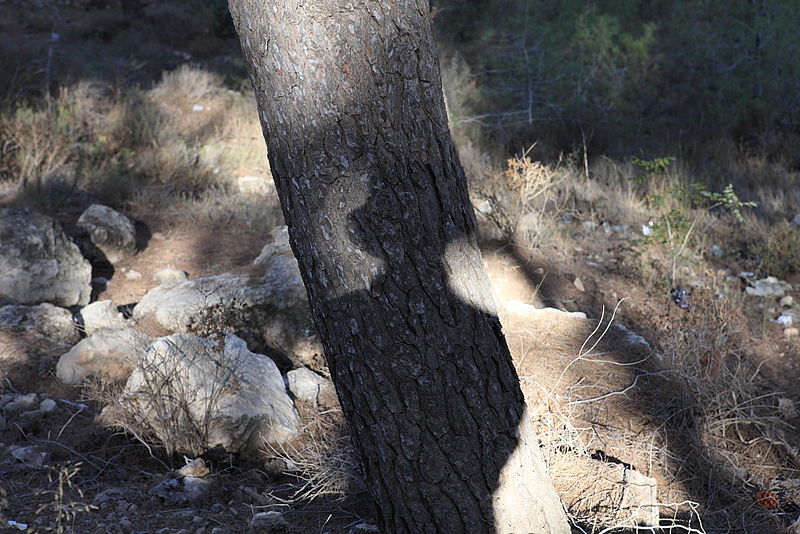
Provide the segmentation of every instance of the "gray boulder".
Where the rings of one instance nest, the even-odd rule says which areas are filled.
[[[104,414],[103,419],[132,428],[138,428],[159,438],[169,450],[197,455],[218,445],[231,452],[256,451],[266,443],[280,443],[289,440],[299,432],[300,418],[287,392],[281,375],[275,363],[268,357],[250,352],[244,341],[234,335],[226,335],[224,340],[214,341],[186,334],[174,334],[155,341],[147,352],[142,355],[127,383],[116,410]]]
[[[128,327],[128,323],[111,300],[103,300],[94,302],[82,308],[76,315],[86,334],[89,336],[100,330],[109,329],[120,329]]]
[[[79,342],[59,358],[56,368],[56,377],[66,384],[80,384],[85,379],[92,376],[97,377],[106,382],[120,382],[125,380],[129,377],[140,354],[144,353],[152,342],[151,338],[137,330],[130,328],[115,330],[100,330]]]
[[[72,315],[68,310],[46,303],[34,306],[16,305],[8,305],[0,307],[0,326],[23,329],[33,331],[54,342],[70,345],[79,342],[80,334],[74,323]]]
[[[86,248],[92,260],[106,260],[113,264],[132,256],[136,253],[136,238],[134,225],[129,218],[107,206],[97,204],[93,204],[82,213],[77,222],[77,228],[85,235],[94,246]]]
[[[267,276],[226,274],[200,278],[176,284],[167,284],[151,289],[133,309],[133,318],[138,321],[150,316],[161,327],[174,332],[187,332],[192,327],[206,320],[213,320],[213,316],[226,316],[230,310],[243,310],[259,306],[269,306],[280,309],[292,307],[303,303],[305,299],[305,290],[302,282],[295,279],[287,258],[275,261],[276,269],[269,272]]]
[[[287,372],[286,379],[289,390],[295,398],[309,402],[315,402],[323,397],[331,398],[329,397],[335,394],[335,389],[332,382],[326,378],[322,377],[305,367],[301,367]]]
[[[79,249],[62,231],[59,224],[49,217],[28,208],[0,208],[0,295],[10,297],[24,304],[35,304],[47,302],[66,307],[88,303],[91,292],[91,265],[81,254]]]
[[[291,357],[294,366],[302,364],[316,369],[320,368],[322,349],[311,320],[306,293],[297,262],[288,246],[288,235],[283,227],[273,232],[273,240],[264,249],[249,274],[225,274],[158,286],[147,293],[133,310],[133,317],[137,322],[149,318],[166,330],[178,333],[188,332],[203,336],[216,333],[237,333],[251,343],[264,343]]]

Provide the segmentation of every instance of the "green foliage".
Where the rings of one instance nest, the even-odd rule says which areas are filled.
[[[678,143],[687,148],[710,138],[725,137],[752,140],[765,130],[792,130],[800,121],[800,95],[795,88],[800,69],[795,50],[800,49],[800,0],[777,2],[731,2],[699,0],[654,2],[597,0],[592,2],[573,0],[503,0],[468,3],[456,0],[441,0],[436,4],[447,12],[435,18],[440,35],[463,53],[473,72],[482,72],[479,82],[486,89],[474,112],[484,118],[485,131],[499,136],[536,137],[563,150],[574,150],[576,140],[586,139],[595,151],[628,150],[641,147],[656,149]]]
[[[649,160],[643,160],[636,157],[633,157],[630,162],[643,171],[645,174],[631,178],[630,181],[637,184],[643,184],[646,182],[649,175],[665,175],[669,166],[675,159],[674,157],[662,157]]]
[[[634,158],[630,161],[644,173],[630,180],[644,189],[646,203],[653,213],[645,235],[637,244],[635,252],[637,261],[641,260],[647,247],[655,244],[666,247],[670,259],[671,267],[670,285],[674,286],[678,264],[692,260],[697,232],[697,224],[702,212],[720,209],[726,210],[742,225],[744,220],[741,210],[746,207],[754,207],[757,203],[741,200],[731,184],[727,185],[722,192],[711,191],[703,182],[676,182],[668,185],[662,182],[674,157],[659,157],[648,160]]]
[[[745,221],[741,213],[741,208],[746,207],[756,207],[758,203],[750,201],[741,201],[735,192],[732,184],[728,184],[721,193],[703,190],[699,193],[714,207],[721,206],[730,212],[740,224]]]

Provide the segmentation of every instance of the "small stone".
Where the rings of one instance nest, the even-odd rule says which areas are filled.
[[[379,532],[379,528],[375,525],[364,522],[359,523],[352,528],[357,532]]]
[[[125,273],[125,278],[129,280],[136,280],[141,278],[142,274],[139,272],[135,270],[132,269]]]
[[[714,257],[719,258],[723,256],[723,252],[722,248],[715,244],[715,245],[710,246],[709,251]]]
[[[779,302],[780,305],[784,307],[790,307],[794,304],[794,300],[792,296],[787,295],[787,296],[782,297]]]
[[[123,491],[119,488],[109,488],[97,494],[94,498],[92,502],[93,505],[103,508],[109,504],[118,500],[122,497]]]
[[[204,520],[204,518],[196,515],[192,518],[192,522],[195,523],[202,523]]]
[[[301,367],[288,372],[286,376],[286,380],[289,390],[295,398],[311,402],[318,400],[322,396],[334,393],[334,386],[330,381],[318,375],[306,367]]]
[[[576,277],[573,282],[574,286],[581,292],[585,292],[585,287],[583,283],[579,277]]]
[[[106,261],[113,264],[132,256],[136,253],[136,236],[134,224],[128,217],[107,206],[93,203],[78,219],[76,226],[85,240],[82,244],[85,253],[89,259],[102,262]]]
[[[795,327],[791,327],[784,330],[784,334],[786,338],[791,339],[796,338],[800,336],[800,329],[799,329]]]
[[[5,405],[3,409],[7,413],[13,413],[23,411],[29,411],[33,409],[39,401],[36,393],[32,393],[25,395],[18,395],[10,402]]]
[[[45,399],[41,401],[39,407],[39,411],[45,413],[49,413],[54,412],[57,408],[57,402],[52,399]]]
[[[787,313],[782,313],[775,319],[773,321],[785,327],[792,325],[793,321],[792,315]]]
[[[800,226],[800,214],[796,214],[793,218],[790,224],[794,226]]]
[[[189,476],[178,479],[174,478],[166,479],[154,487],[150,490],[151,494],[162,499],[165,502],[176,504],[183,504],[192,502],[201,498],[207,493],[211,486],[211,482],[205,479]]]
[[[763,297],[783,297],[786,291],[791,289],[791,285],[786,282],[770,276],[763,279],[755,281],[749,281],[750,286],[746,287],[746,293],[749,295]]]
[[[250,529],[261,532],[280,532],[280,529],[286,529],[288,525],[284,518],[282,513],[277,511],[268,511],[254,514],[250,522]]]
[[[124,529],[128,529],[132,526],[133,522],[126,518],[122,518],[121,520],[120,518],[119,525]]]
[[[171,284],[176,284],[187,280],[188,276],[184,271],[172,268],[165,268],[160,270],[153,275],[153,279],[158,285]]]
[[[34,447],[31,446],[27,447],[15,446],[13,445],[9,447],[8,451],[15,460],[33,468],[37,469],[42,467],[47,457],[47,453],[39,451]]]
[[[94,302],[82,308],[76,315],[78,320],[82,325],[87,336],[90,336],[100,330],[107,329],[121,329],[127,327],[127,322],[111,300],[103,300]]]
[[[593,231],[597,228],[597,224],[593,221],[588,220],[590,221],[584,221],[582,222],[582,226],[585,230],[589,231]]]
[[[210,534],[226,534],[226,533],[225,529],[218,527],[216,527],[211,530]]]

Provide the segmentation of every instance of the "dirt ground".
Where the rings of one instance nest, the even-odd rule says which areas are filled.
[[[658,352],[676,336],[691,335],[710,304],[697,299],[691,309],[682,309],[664,295],[650,295],[621,271],[613,255],[625,241],[579,234],[569,250],[525,250],[511,246],[484,245],[484,255],[506,334],[556,482],[566,502],[574,495],[577,464],[610,458],[657,480],[661,515],[691,526],[729,532],[775,532],[794,520],[785,506],[768,511],[752,497],[768,480],[795,478],[793,457],[797,436],[794,419],[780,424],[780,438],[759,439],[745,418],[728,430],[732,443],[708,452],[692,385],[670,371],[671,360]],[[280,466],[263,458],[235,458],[213,452],[204,457],[211,469],[212,490],[198,503],[176,503],[153,495],[152,488],[185,463],[127,435],[100,427],[95,420],[102,406],[91,399],[91,389],[65,387],[54,378],[54,364],[67,347],[47,343],[27,332],[0,331],[0,393],[36,393],[36,401],[55,399],[57,410],[29,417],[9,417],[0,441],[7,446],[31,446],[45,454],[42,468],[6,460],[0,463],[1,517],[41,530],[64,523],[71,532],[223,533],[259,531],[249,523],[255,513],[270,510],[283,512],[292,532],[369,532],[370,510],[363,488],[355,484],[339,498],[322,498],[309,502],[292,502],[291,495],[298,481],[281,473]],[[182,269],[193,278],[247,267],[267,238],[237,226],[209,229],[175,220],[139,223],[142,251],[103,274],[110,282],[96,293],[97,300],[110,299],[119,306],[134,304],[153,286],[152,275],[164,266]],[[754,311],[737,340],[747,342],[740,352],[747,365],[776,390],[766,392],[762,404],[772,407],[778,398],[797,399],[798,342],[784,340],[778,325],[760,323],[760,312]],[[305,409],[306,423],[318,433],[341,433],[339,417],[324,420]],[[590,319],[557,311],[531,315],[524,304],[585,313]],[[729,515],[727,528],[713,509],[723,505]],[[606,328],[611,317],[631,329]],[[576,512],[586,532],[599,532]],[[713,375],[716,362],[706,362],[700,368]],[[68,230],[74,215],[65,214],[63,222]],[[630,335],[641,333],[650,345]]]

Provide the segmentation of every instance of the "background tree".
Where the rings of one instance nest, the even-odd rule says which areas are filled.
[[[475,224],[464,175],[449,134],[426,0],[385,2],[338,0],[268,2],[230,0],[230,6],[254,87],[274,178],[331,372],[386,532],[509,533],[514,532],[569,533],[566,517],[541,462],[519,383],[496,313],[474,234]]]

